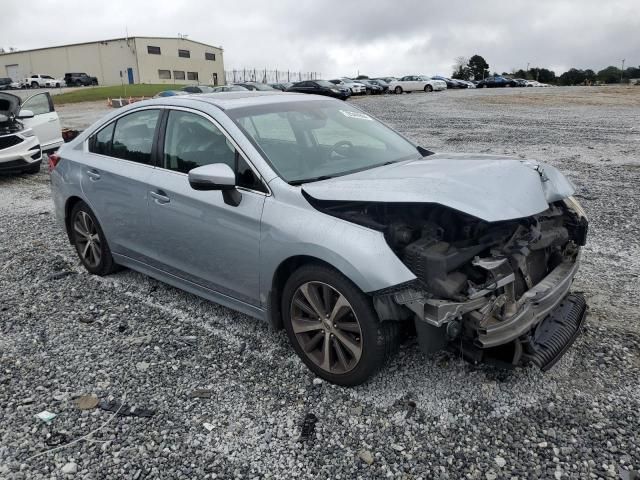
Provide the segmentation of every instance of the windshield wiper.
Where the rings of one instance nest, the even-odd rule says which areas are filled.
[[[307,178],[309,179],[305,179],[290,181],[289,184],[292,185],[300,185],[305,183],[309,183],[324,180],[333,178],[336,176],[330,175],[322,175],[322,176]]]

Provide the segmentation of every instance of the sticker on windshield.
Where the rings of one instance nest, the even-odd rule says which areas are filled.
[[[373,121],[373,119],[365,113],[353,111],[339,110],[344,116],[351,118],[366,120]]]

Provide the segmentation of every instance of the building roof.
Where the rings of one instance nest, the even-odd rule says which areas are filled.
[[[107,39],[85,42],[74,43],[61,45],[56,45],[32,49],[20,50],[9,52],[0,53],[0,56],[15,54],[32,52],[58,48],[62,48],[85,45],[104,43],[118,41],[122,41],[130,39],[132,40],[137,38],[142,39],[152,39],[175,40],[182,40],[202,45],[222,51],[223,51],[223,48],[207,44],[186,38],[180,37],[143,36],[131,36],[129,37],[124,37]]]

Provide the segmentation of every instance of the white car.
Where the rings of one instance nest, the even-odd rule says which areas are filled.
[[[45,82],[45,87],[50,88],[57,88],[66,87],[67,85],[65,80],[63,76],[59,78],[55,79],[47,79]]]
[[[364,84],[345,78],[337,79],[330,80],[330,82],[341,87],[346,88],[350,90],[352,95],[358,95],[366,93],[366,87]]]
[[[421,75],[409,75],[393,81],[389,85],[389,91],[398,94],[405,92],[422,91],[427,92],[440,91],[448,89],[445,81],[432,79],[430,77]]]
[[[32,74],[32,75],[24,79],[22,83],[27,88],[43,88],[47,87],[47,82],[56,81],[52,76],[48,75],[36,74]]]
[[[55,111],[51,97],[48,93],[40,93],[30,96],[23,102],[19,96],[0,91],[0,173],[14,173],[18,172],[37,173],[40,169],[43,152],[51,152],[64,143],[59,118]]]

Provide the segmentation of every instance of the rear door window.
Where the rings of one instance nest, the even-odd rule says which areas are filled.
[[[125,116],[120,118],[116,121],[110,155],[114,157],[148,165],[152,165],[152,150],[154,137],[156,128],[160,114],[160,110],[143,110]]]
[[[111,150],[111,145],[115,123],[112,123],[102,129],[91,137],[89,143],[89,152],[105,155],[109,155]]]

